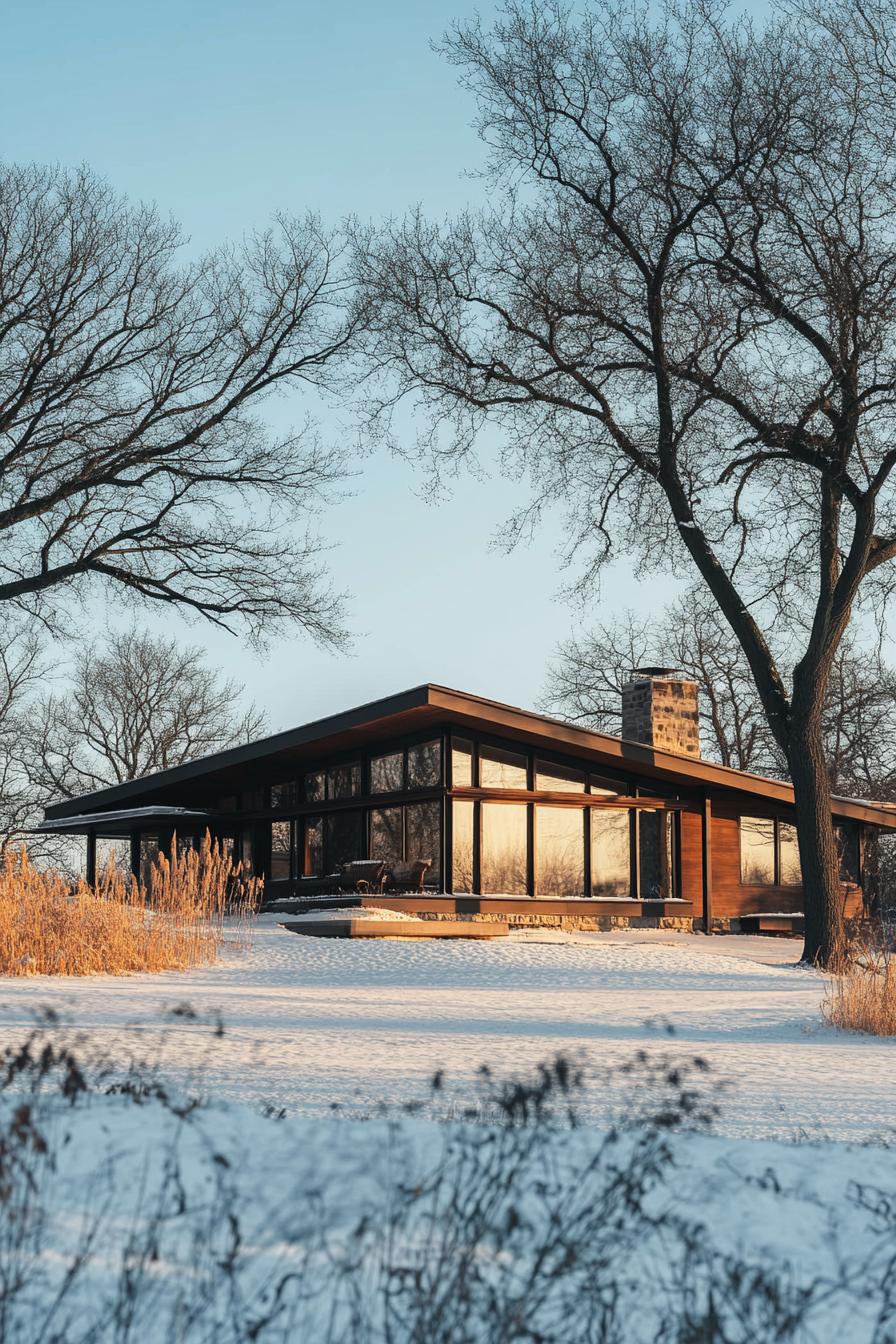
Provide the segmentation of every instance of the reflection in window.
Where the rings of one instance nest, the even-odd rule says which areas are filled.
[[[637,815],[639,857],[640,899],[668,899],[673,897],[674,862],[673,857],[673,816],[672,812],[640,810]]]
[[[306,877],[317,877],[323,875],[323,819],[319,816],[309,816],[304,819],[302,866],[302,875]]]
[[[511,789],[527,789],[527,764],[525,755],[490,747],[481,747],[480,752],[480,782],[482,787],[489,787]]]
[[[740,845],[741,883],[749,885],[773,885],[775,881],[775,827],[773,819],[741,816],[740,821]]]
[[[545,791],[585,793],[585,776],[584,772],[538,760],[536,760],[535,789]]]
[[[593,795],[612,797],[627,793],[626,785],[621,781],[615,781],[608,778],[591,774],[589,778],[589,790]]]
[[[411,804],[406,807],[406,859],[410,862],[420,859],[429,859],[432,866],[426,871],[425,879],[426,883],[441,882],[441,829],[440,818],[441,806],[439,801],[433,800],[426,802]]]
[[[441,784],[441,742],[438,740],[409,747],[407,754],[407,768],[408,788],[413,789],[437,787]]]
[[[361,813],[357,811],[348,811],[330,814],[326,818],[326,854],[329,871],[337,869],[341,865],[362,858],[361,825]]]
[[[398,752],[371,758],[370,766],[370,789],[373,794],[403,791],[403,753]]]
[[[296,805],[298,801],[298,786],[296,781],[292,780],[271,785],[271,809],[276,810],[286,810]]]
[[[288,821],[273,821],[271,825],[271,844],[270,877],[272,881],[287,880],[292,876],[292,824]]]
[[[473,787],[473,750],[472,743],[467,740],[455,738],[452,742],[452,787]]]
[[[602,898],[627,897],[631,896],[631,831],[630,814],[627,810],[591,808],[591,870],[592,896]]]
[[[481,856],[480,860],[482,892],[493,894],[526,895],[527,888],[527,805],[517,803],[507,804],[483,802],[482,808]]]
[[[575,897],[584,895],[584,841],[583,812],[580,808],[566,807],[537,806],[535,813],[536,895],[544,897]]]
[[[313,803],[324,801],[325,795],[325,775],[322,770],[307,773],[304,778],[304,798],[306,802]]]
[[[97,837],[96,846],[96,871],[99,876],[108,869],[113,869],[125,877],[126,882],[130,880],[130,840],[126,837],[115,837],[109,838]]]
[[[455,800],[452,804],[452,848],[453,888],[454,892],[467,893],[473,891],[473,847],[474,825],[474,804],[472,800]]]
[[[333,800],[337,800],[349,798],[359,795],[361,788],[361,775],[359,762],[331,767],[327,773],[327,783],[328,797]]]
[[[796,829],[794,825],[781,821],[779,825],[779,884],[784,885],[800,885],[802,881],[802,876]]]
[[[140,833],[140,880],[148,889],[151,885],[152,868],[159,854],[159,839],[158,834]]]
[[[239,858],[243,877],[251,877],[254,871],[253,838],[251,830],[245,830],[240,833],[240,854]]]
[[[403,857],[403,823],[401,807],[373,809],[370,814],[370,832],[369,855],[371,859],[384,861],[389,864],[401,861]]]
[[[843,823],[835,826],[835,833],[837,844],[840,868],[840,881],[849,883],[858,884],[860,879],[858,829],[854,823]]]

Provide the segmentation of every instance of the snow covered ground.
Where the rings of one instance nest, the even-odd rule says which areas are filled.
[[[490,943],[324,940],[287,933],[273,915],[257,920],[248,949],[234,943],[216,965],[187,973],[79,980],[19,979],[0,982],[0,1030],[7,1042],[49,1006],[109,1057],[157,1060],[171,1079],[214,1098],[285,1109],[289,1115],[325,1116],[335,1102],[349,1115],[368,1115],[381,1101],[398,1102],[422,1097],[435,1070],[444,1069],[461,1095],[482,1062],[503,1074],[521,1072],[560,1051],[586,1054],[596,1068],[621,1063],[638,1050],[698,1054],[727,1085],[717,1130],[724,1134],[758,1138],[888,1141],[896,1132],[896,1042],[835,1032],[820,1019],[824,977],[796,966],[799,941],[646,933],[578,935],[533,931]],[[599,1123],[613,1104],[596,1082],[582,1106],[586,1117]],[[206,1024],[218,1013],[225,1027],[218,1038]],[[170,1012],[187,1003],[199,1018]]]

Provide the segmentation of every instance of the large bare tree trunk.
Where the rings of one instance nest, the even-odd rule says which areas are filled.
[[[806,714],[795,714],[792,720],[789,766],[794,789],[797,831],[803,882],[805,919],[804,961],[826,967],[836,966],[842,957],[844,945],[843,900],[839,874],[839,858],[831,811],[831,796],[823,738],[820,708],[812,706]]]

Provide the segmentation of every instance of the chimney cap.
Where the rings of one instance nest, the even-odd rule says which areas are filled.
[[[632,669],[631,676],[636,677],[669,678],[686,680],[690,679],[685,676],[679,668],[663,666],[640,666]]]

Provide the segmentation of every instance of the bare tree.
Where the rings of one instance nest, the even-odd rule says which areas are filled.
[[[490,148],[490,208],[439,227],[416,215],[359,245],[359,270],[378,311],[372,368],[392,377],[377,407],[383,415],[405,394],[419,398],[425,446],[452,464],[472,454],[484,421],[504,427],[504,464],[534,480],[530,519],[544,501],[568,501],[572,553],[589,556],[584,577],[620,547],[646,570],[693,566],[739,641],[771,730],[793,779],[806,905],[805,958],[830,964],[842,947],[842,905],[825,748],[824,707],[837,651],[858,601],[883,603],[890,590],[896,546],[892,413],[896,394],[896,173],[896,50],[887,38],[896,25],[895,0],[778,0],[763,26],[730,17],[711,0],[655,6],[597,0],[574,14],[544,0],[510,0],[490,31],[478,21],[453,29],[444,48],[479,101],[478,131]],[[791,686],[774,650],[782,644],[794,652]]]
[[[26,713],[31,698],[46,681],[47,661],[42,642],[26,618],[16,620],[8,613],[0,616],[0,859],[10,844],[22,843],[38,816],[43,796],[28,767]],[[49,852],[55,856],[59,846],[54,837],[44,837],[35,844],[36,857],[42,857]]]
[[[706,591],[695,587],[661,613],[641,621],[629,610],[616,622],[600,623],[558,646],[549,667],[540,707],[570,720],[615,733],[621,732],[621,691],[634,669],[646,665],[672,665],[696,681],[700,689],[700,728],[705,756],[737,769],[777,773],[787,769],[767,724],[743,651]]]
[[[24,720],[30,777],[45,798],[67,797],[136,778],[257,737],[265,730],[265,716],[253,706],[241,706],[245,688],[207,666],[200,647],[179,647],[176,640],[132,631],[111,636],[104,649],[82,648],[75,659],[70,687],[37,700]]]
[[[181,606],[226,626],[239,620],[255,634],[294,621],[325,642],[339,638],[340,603],[323,581],[319,546],[307,524],[323,497],[345,470],[342,454],[322,447],[310,427],[277,437],[256,417],[266,397],[289,388],[324,389],[334,365],[348,350],[364,318],[342,272],[342,244],[315,220],[279,218],[269,231],[186,264],[180,261],[180,230],[150,207],[129,205],[91,172],[0,165],[0,598],[46,612],[51,598],[100,581],[130,599]]]

